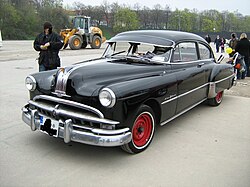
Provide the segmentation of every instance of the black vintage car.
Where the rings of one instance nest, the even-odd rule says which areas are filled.
[[[138,153],[146,149],[152,141],[156,125],[164,125],[192,108],[205,101],[212,106],[218,106],[222,101],[224,90],[232,87],[234,80],[234,70],[232,65],[226,64],[218,64],[208,43],[202,38],[194,34],[184,32],[172,31],[149,30],[145,31],[133,31],[121,33],[107,41],[107,46],[102,57],[55,70],[37,73],[30,75],[26,78],[26,85],[30,93],[30,99],[27,105],[22,108],[22,120],[30,126],[33,131],[39,130],[55,137],[63,138],[65,143],[72,141],[99,146],[120,146],[129,153]]]

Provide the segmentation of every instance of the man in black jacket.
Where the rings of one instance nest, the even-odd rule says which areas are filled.
[[[36,51],[40,51],[38,60],[39,66],[39,71],[43,71],[55,69],[58,67],[60,67],[60,59],[58,55],[60,49],[62,48],[63,44],[63,40],[60,35],[59,35],[54,32],[52,32],[52,24],[48,22],[45,22],[44,25],[44,31],[37,36],[34,42],[34,48]]]

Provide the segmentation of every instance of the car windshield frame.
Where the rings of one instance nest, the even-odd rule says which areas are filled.
[[[108,44],[102,56],[102,57],[107,58],[124,59],[136,62],[147,63],[159,63],[161,64],[169,62],[171,58],[171,53],[174,48],[174,42],[170,40],[165,39],[166,42],[167,40],[169,45],[161,45],[164,43],[159,44],[156,39],[154,42],[150,42],[151,40],[142,41],[140,40],[124,40],[124,38],[118,37],[120,38],[116,40],[112,39],[106,42]],[[144,51],[140,51],[135,55],[136,51],[135,46],[138,50],[138,46],[147,46],[152,49],[150,50]],[[161,52],[161,54],[156,54],[156,49],[166,50],[164,51],[166,52]],[[123,50],[117,48],[117,45],[121,45],[123,42],[124,46]],[[159,39],[161,38],[153,37]]]

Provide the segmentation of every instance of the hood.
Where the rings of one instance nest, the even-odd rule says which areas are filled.
[[[114,84],[128,81],[138,79],[160,75],[164,70],[164,65],[159,65],[155,64],[151,65],[147,64],[137,64],[139,63],[132,64],[128,64],[122,61],[118,62],[114,60],[107,61],[107,59],[103,59],[101,60],[93,61],[89,62],[85,62],[66,70],[67,74],[67,80],[63,82],[66,83],[65,90],[67,95],[77,94],[83,96],[92,96],[95,91],[100,89]],[[58,81],[55,83],[58,84]]]

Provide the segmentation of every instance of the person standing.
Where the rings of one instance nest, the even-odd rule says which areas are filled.
[[[245,76],[250,77],[249,63],[250,51],[250,43],[248,39],[247,40],[247,36],[246,33],[242,33],[240,36],[240,40],[237,43],[235,48],[235,52],[239,52],[240,55],[244,56],[245,66],[246,66],[245,68],[245,72],[243,72],[237,78],[242,79],[246,78],[245,77]]]
[[[235,53],[235,48],[238,41],[236,34],[237,33],[232,33],[231,35],[231,39],[229,43],[229,47],[233,48],[232,49],[232,53],[229,54],[229,57],[233,57],[233,56]]]
[[[218,53],[219,52],[219,48],[221,45],[221,40],[219,36],[218,34],[214,42],[214,43],[216,46],[216,52]]]
[[[207,34],[205,38],[205,39],[210,45],[211,41],[211,37]]]
[[[223,36],[221,39],[221,53],[224,53],[225,52],[225,48],[226,40]]]
[[[44,31],[38,35],[37,36],[34,42],[33,46],[36,51],[40,51],[38,60],[39,68],[39,72],[44,71],[55,69],[60,66],[59,50],[63,47],[63,40],[60,35],[52,31],[52,24],[49,22],[45,22],[44,25]]]

